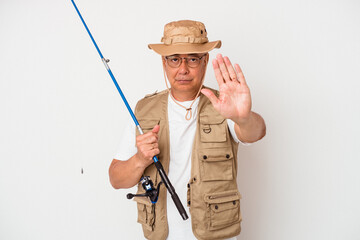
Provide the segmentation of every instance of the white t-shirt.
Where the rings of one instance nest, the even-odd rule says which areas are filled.
[[[189,121],[184,118],[186,113],[185,109],[177,105],[169,95],[168,102],[168,115],[169,125],[170,149],[170,162],[168,176],[189,216],[188,220],[184,221],[179,214],[177,209],[170,195],[167,190],[167,214],[169,230],[168,240],[197,240],[192,231],[191,218],[187,204],[187,184],[190,178],[191,170],[191,160],[192,148],[196,130],[197,111],[198,109],[199,97],[197,98],[192,107],[192,117]],[[120,160],[127,160],[137,153],[136,143],[135,128],[136,128],[133,122],[126,125],[120,140],[120,145],[114,158]],[[227,122],[232,136],[236,142],[240,142],[236,135],[234,127],[234,122],[228,119]],[[192,101],[188,101],[186,102],[181,102],[182,106],[189,107]],[[230,240],[235,240],[235,237]]]

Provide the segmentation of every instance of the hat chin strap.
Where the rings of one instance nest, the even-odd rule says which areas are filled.
[[[201,90],[203,86],[203,84],[205,77],[207,68],[207,64],[206,63],[204,74],[202,78],[200,87],[196,95],[189,108],[187,108],[178,102],[173,96],[171,92],[171,88],[169,88],[168,83],[168,81],[165,72],[164,65],[163,68],[164,77],[166,85],[166,86],[170,96],[176,104],[185,109],[186,111],[185,119],[188,120],[190,120],[192,117],[192,106],[199,95]]]

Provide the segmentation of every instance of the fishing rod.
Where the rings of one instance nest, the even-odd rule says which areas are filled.
[[[134,122],[140,134],[144,134],[142,130],[139,123],[136,118],[123,93],[118,84],[108,64],[109,60],[104,57],[101,52],[84,20],[74,1],[72,0],[71,1],[79,16],[92,41],[95,47],[99,54],[102,61],[110,76],[118,91]],[[161,177],[162,181],[168,190],[181,216],[184,220],[188,219],[188,216],[175,190],[165,172],[161,163],[155,155],[153,159],[155,165]]]

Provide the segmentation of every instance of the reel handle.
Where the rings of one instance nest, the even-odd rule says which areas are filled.
[[[127,195],[127,199],[131,199],[135,197],[148,197],[148,194],[147,193],[141,194],[136,194],[128,193]]]

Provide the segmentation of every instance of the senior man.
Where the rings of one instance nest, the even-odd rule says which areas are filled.
[[[157,155],[177,192],[181,201],[190,215],[190,220],[183,221],[165,188],[161,188],[158,202],[154,205],[146,198],[136,198],[138,210],[138,222],[142,224],[144,235],[147,239],[188,239],[227,239],[238,235],[241,229],[240,196],[237,185],[237,155],[239,142],[250,143],[257,141],[265,135],[265,124],[262,117],[251,110],[251,95],[239,64],[232,65],[229,59],[219,54],[212,62],[219,88],[219,92],[203,86],[210,50],[221,47],[221,41],[208,42],[206,29],[203,23],[188,20],[166,23],[161,44],[149,44],[149,48],[162,56],[162,62],[167,90],[145,96],[136,105],[135,114],[145,133],[141,135],[132,127],[127,127],[124,132],[119,149],[109,168],[110,181],[114,188],[130,188],[137,184],[142,176],[150,176],[156,186],[162,181],[153,163],[152,157]],[[137,193],[144,193],[140,184]],[[166,79],[170,84],[169,88]]]

